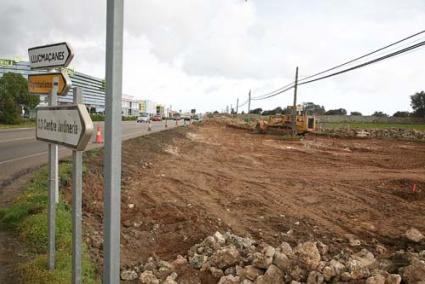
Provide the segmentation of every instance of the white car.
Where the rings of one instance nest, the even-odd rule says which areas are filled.
[[[145,114],[143,114],[137,118],[137,123],[145,123],[149,122],[150,118],[149,115]]]

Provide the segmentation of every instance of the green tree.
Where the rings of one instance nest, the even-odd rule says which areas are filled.
[[[398,111],[394,113],[393,116],[394,117],[409,117],[410,115],[411,114],[407,111]]]
[[[329,110],[324,114],[327,115],[346,115],[347,113],[347,111],[343,108],[338,109]]]
[[[0,79],[0,122],[11,124],[15,124],[19,122],[20,115],[21,111],[21,107],[28,111],[34,109],[39,103],[39,96],[33,96],[28,93],[28,86],[27,81],[21,74],[13,73],[5,73]]]
[[[413,115],[417,117],[425,117],[425,92],[423,91],[419,92],[418,92],[411,96],[411,106],[413,109],[414,110]]]
[[[381,111],[375,111],[372,115],[372,116],[377,117],[388,117],[388,114],[384,113]]]
[[[267,110],[262,112],[262,115],[271,115],[282,114],[283,112],[282,108],[280,107],[276,107],[275,109],[271,110]]]
[[[261,114],[262,110],[261,108],[257,108],[252,110],[248,113],[255,114]]]
[[[326,112],[324,106],[322,106],[315,104],[312,102],[307,102],[303,104],[304,111],[308,114],[313,115],[321,115],[325,113]]]

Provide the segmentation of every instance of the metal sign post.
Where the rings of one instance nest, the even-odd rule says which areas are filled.
[[[48,149],[48,176],[49,180],[48,197],[48,266],[49,270],[53,270],[55,265],[55,239],[56,217],[56,203],[58,203],[58,146],[49,142]],[[50,95],[49,102],[49,106],[53,106],[57,105],[58,77],[53,77],[53,87]]]
[[[68,43],[64,42],[30,48],[29,47],[28,52],[30,63],[31,69],[40,69],[59,67],[64,67],[68,66],[74,55],[72,50]]]
[[[73,158],[72,177],[73,175],[72,186],[72,256],[72,283],[74,284],[81,283],[81,256],[82,220],[82,151],[73,150],[72,154]],[[76,86],[73,90],[73,100],[74,104],[78,104],[82,103],[82,98],[81,89]]]
[[[105,139],[104,174],[104,251],[103,284],[116,284],[120,283],[120,223],[121,183],[121,115],[122,81],[123,19],[123,0],[107,0],[106,39],[106,94]]]
[[[54,72],[54,68],[68,66],[74,55],[72,50],[66,42],[54,44],[34,47],[28,49],[31,69],[45,69],[52,72],[41,74],[30,74],[28,77],[28,89],[30,94],[44,94],[49,95],[49,108],[37,108],[37,115],[36,138],[44,141],[49,142],[48,149],[48,266],[49,270],[53,270],[55,266],[55,239],[56,217],[56,204],[59,200],[58,167],[58,148],[57,144],[69,145],[73,146],[76,134],[84,133],[84,139],[79,137],[77,146],[78,150],[83,147],[86,137],[91,134],[93,127],[90,116],[87,121],[88,112],[86,115],[79,113],[80,117],[80,127],[79,129],[75,117],[75,112],[69,111],[65,116],[65,121],[62,113],[57,111],[57,96],[60,95],[66,95],[71,85],[71,81],[65,72]],[[73,120],[73,124],[67,123],[67,119]],[[74,174],[74,178],[78,178],[78,174]],[[81,124],[83,124],[84,129],[81,129]],[[81,232],[81,227],[77,233]]]
[[[58,77],[58,86],[57,95],[67,95],[69,89],[71,85],[71,81],[66,73],[62,72],[49,72],[51,73],[39,74],[28,74],[28,89],[29,93],[34,94],[41,94],[48,95],[51,93],[52,87],[53,78]]]

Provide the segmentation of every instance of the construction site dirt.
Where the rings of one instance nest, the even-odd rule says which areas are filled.
[[[133,139],[123,143],[121,238],[121,263],[123,267],[145,262],[151,256],[173,261],[178,254],[185,255],[190,247],[217,231],[230,231],[241,236],[248,236],[275,246],[284,241],[294,244],[308,240],[319,240],[328,245],[330,250],[336,253],[349,242],[349,235],[361,241],[361,247],[370,248],[380,243],[390,250],[406,249],[403,233],[412,226],[425,232],[425,144],[406,141],[362,139],[344,139],[310,135],[299,141],[288,141],[279,136],[254,134],[248,130],[232,128],[213,120],[207,120],[202,123]],[[96,150],[85,154],[85,164],[83,210],[86,237],[91,255],[101,269],[103,198],[102,168],[103,150]],[[70,201],[70,187],[65,196]]]

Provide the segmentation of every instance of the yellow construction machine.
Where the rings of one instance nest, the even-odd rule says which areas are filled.
[[[297,105],[296,109],[292,106],[288,106],[288,109],[291,110],[292,114],[285,114],[271,115],[264,119],[261,119],[258,121],[255,129],[257,133],[273,133],[289,135],[303,135],[307,133],[315,130],[315,126],[316,122],[314,116],[308,115],[305,113],[302,105]]]

